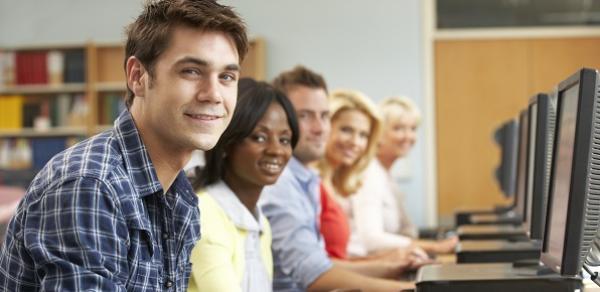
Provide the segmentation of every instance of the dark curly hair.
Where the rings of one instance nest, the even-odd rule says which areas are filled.
[[[206,163],[203,169],[197,168],[195,176],[192,180],[192,186],[197,190],[214,183],[222,179],[224,174],[226,159],[223,159],[230,146],[237,144],[250,135],[259,121],[267,111],[270,105],[275,102],[281,105],[286,114],[289,126],[292,132],[291,143],[293,149],[296,145],[299,138],[299,127],[294,107],[283,92],[264,82],[259,82],[249,78],[243,78],[238,84],[238,89],[239,95],[237,103],[231,122],[220,138],[218,142],[214,148],[204,153]]]

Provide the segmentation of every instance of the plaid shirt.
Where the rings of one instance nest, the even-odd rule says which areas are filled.
[[[32,182],[15,215],[10,222],[5,243],[0,252],[0,291],[185,291],[191,268],[189,257],[193,247],[200,236],[198,200],[182,171],[165,195],[129,112],[125,111],[118,118],[113,129],[90,138],[59,154],[49,161]]]

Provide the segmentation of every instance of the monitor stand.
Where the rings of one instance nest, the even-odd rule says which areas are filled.
[[[538,241],[530,241],[514,242],[499,240],[467,240],[465,241],[461,241],[457,249],[457,263],[511,263],[526,260],[539,260],[541,253],[541,243]]]
[[[457,228],[457,234],[460,240],[499,240],[522,241],[530,241],[524,229],[520,226],[508,225],[465,225]]]
[[[484,225],[501,224],[522,225],[522,219],[517,216],[512,211],[511,213],[501,214],[486,214],[472,215],[470,219],[471,219],[471,224],[476,225]]]
[[[582,280],[577,277],[570,277],[562,276],[542,266],[516,266],[507,263],[505,264],[472,264],[430,265],[420,268],[417,274],[416,283],[416,292],[497,292],[531,292],[535,291],[554,292],[572,292],[583,287]]]
[[[511,216],[508,214],[514,213],[513,208],[514,210],[514,205],[507,206],[497,206],[493,209],[485,210],[461,210],[455,213],[455,224],[457,228],[462,225],[471,224],[475,224],[472,220],[473,216],[482,215]]]

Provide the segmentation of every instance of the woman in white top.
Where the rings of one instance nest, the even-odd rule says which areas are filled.
[[[453,252],[458,240],[455,236],[441,241],[417,240],[417,231],[408,217],[404,206],[403,197],[389,171],[396,160],[406,156],[415,143],[416,139],[416,130],[420,120],[420,112],[409,99],[402,97],[392,97],[383,100],[380,104],[380,108],[383,118],[383,127],[376,155],[377,159],[371,161],[364,175],[363,185],[352,198],[352,209],[355,235],[353,245],[362,246],[368,254],[400,247],[406,247],[412,245],[418,246],[430,253],[436,254]]]

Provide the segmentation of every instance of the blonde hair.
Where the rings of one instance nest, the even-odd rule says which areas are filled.
[[[348,110],[356,110],[366,115],[371,122],[371,127],[367,147],[364,154],[350,166],[341,166],[334,170],[327,162],[326,156],[316,165],[322,175],[325,173],[332,173],[331,178],[333,187],[341,196],[346,197],[356,192],[362,184],[362,174],[370,162],[374,157],[377,149],[377,144],[382,128],[382,120],[377,108],[370,98],[358,91],[352,90],[334,90],[329,96],[331,118],[332,124],[341,112]]]
[[[419,125],[422,117],[419,109],[413,101],[406,97],[402,96],[394,96],[392,97],[388,97],[382,100],[379,104],[379,109],[383,116],[383,122],[388,123],[390,115],[392,110],[390,105],[400,106],[401,107],[408,112],[413,114],[415,118],[417,126]]]

